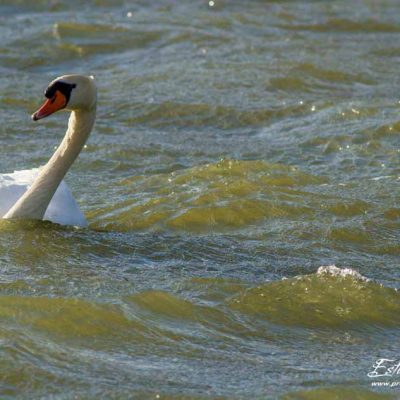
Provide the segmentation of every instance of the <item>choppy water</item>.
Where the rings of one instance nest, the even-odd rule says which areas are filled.
[[[0,398],[111,399],[377,399],[398,396],[398,388],[372,387],[368,374],[377,358],[399,359],[400,294],[395,290],[399,286],[400,170],[399,156],[400,108],[400,4],[396,1],[214,1],[214,7],[203,1],[130,1],[0,0],[0,172],[37,167],[45,162],[63,135],[68,116],[64,114],[33,124],[29,117],[42,101],[42,91],[55,76],[73,72],[95,74],[99,87],[99,109],[96,127],[85,149],[66,179],[89,222],[89,229],[78,230],[45,223],[0,223]],[[400,381],[400,374],[380,381]],[[339,268],[317,268],[334,264]]]

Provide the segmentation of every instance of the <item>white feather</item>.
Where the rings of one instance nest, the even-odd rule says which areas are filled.
[[[59,186],[46,210],[43,220],[46,220],[63,225],[70,225],[82,227],[87,227],[87,222],[82,212],[81,212],[66,183],[62,181]],[[33,169],[29,170],[23,170],[12,173],[4,174],[0,174],[0,218],[4,216],[8,211],[27,190],[31,185],[38,175],[40,169]]]

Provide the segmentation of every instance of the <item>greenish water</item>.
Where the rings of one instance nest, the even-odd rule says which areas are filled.
[[[55,1],[0,0],[0,172],[37,167],[45,163],[64,134],[68,115],[61,114],[35,124],[29,116],[42,103],[44,87],[55,77],[67,73],[95,74],[99,89],[99,111],[94,133],[66,179],[89,223],[89,229],[62,227],[46,222],[0,222],[0,398],[29,399],[361,399],[399,398],[399,387],[375,387],[367,375],[378,358],[399,359],[400,281],[399,133],[400,129],[400,4],[396,1],[215,1],[213,7],[204,1]],[[400,380],[400,374],[375,380],[392,383]],[[339,269],[318,267],[335,264]]]

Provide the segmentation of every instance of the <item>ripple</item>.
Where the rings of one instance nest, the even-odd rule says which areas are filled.
[[[3,65],[10,68],[35,68],[49,64],[56,65],[104,53],[120,53],[129,49],[140,49],[160,39],[162,32],[132,30],[127,28],[104,24],[85,24],[70,22],[58,22],[52,26],[51,34],[48,29],[34,30],[32,27],[31,38],[37,45],[33,47],[27,47],[25,38],[12,39],[4,45],[7,51],[0,55],[0,59]]]
[[[400,32],[399,26],[394,24],[382,22],[375,19],[370,19],[362,21],[357,21],[341,18],[332,18],[321,24],[302,24],[284,25],[280,25],[281,28],[288,30],[310,31],[317,32],[362,32],[369,33],[373,32],[394,33]]]
[[[130,126],[138,124],[146,124],[152,127],[158,127],[173,126],[177,127],[194,126],[212,126],[224,129],[228,129],[252,126],[264,126],[276,119],[297,115],[309,114],[309,107],[303,104],[289,105],[282,107],[270,108],[262,108],[250,110],[242,110],[231,107],[221,105],[199,104],[190,104],[178,103],[171,101],[167,101],[162,103],[149,106],[147,105],[139,104],[141,110],[139,115],[132,117],[124,118],[125,123]]]
[[[317,400],[321,399],[332,400],[341,399],[364,400],[388,400],[393,399],[393,395],[389,394],[378,393],[362,389],[354,388],[350,388],[342,386],[334,386],[327,388],[318,388],[314,389],[291,392],[283,396],[281,400]]]
[[[123,27],[113,25],[99,24],[85,24],[68,22],[60,22],[53,25],[53,35],[56,40],[60,41],[63,45],[75,50],[81,56],[85,56],[93,54],[120,52],[129,48],[141,48],[146,47],[161,37],[162,33],[155,31],[136,31]]]
[[[125,336],[132,337],[134,331],[138,332],[141,326],[126,319],[119,309],[111,305],[105,305],[88,302],[82,299],[72,298],[58,298],[22,296],[1,296],[0,301],[0,313],[2,321],[12,326],[16,323],[55,338],[67,340],[73,338],[85,341],[88,346],[95,337],[98,342],[114,338],[116,334],[121,338]]]

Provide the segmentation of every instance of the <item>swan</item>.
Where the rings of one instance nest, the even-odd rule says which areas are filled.
[[[9,219],[23,219],[46,220],[63,225],[72,225],[86,228],[87,223],[83,214],[80,210],[63,178],[81,151],[93,127],[96,114],[97,90],[93,77],[81,75],[64,75],[53,80],[48,86],[44,94],[47,99],[44,103],[32,116],[33,121],[37,121],[50,115],[59,110],[71,111],[68,124],[68,128],[62,141],[46,165],[38,169],[18,171],[12,173],[0,174],[0,218]]]

